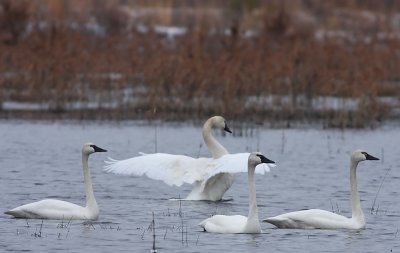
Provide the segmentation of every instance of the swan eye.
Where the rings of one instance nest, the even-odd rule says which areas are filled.
[[[256,154],[257,158],[258,157],[262,162],[264,158],[264,156],[260,154]]]
[[[366,157],[369,155],[365,152],[360,152]]]

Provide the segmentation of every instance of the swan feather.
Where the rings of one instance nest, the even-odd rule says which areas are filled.
[[[183,155],[176,155],[163,153],[145,154],[141,153],[141,156],[139,156],[123,160],[116,160],[109,157],[104,167],[105,171],[117,174],[142,176],[145,175],[150,178],[162,181],[171,186],[174,185],[178,187],[185,183],[192,184],[198,181],[202,181],[203,187],[209,179],[220,173],[232,173],[247,172],[247,163],[250,153],[246,153],[226,154],[217,159],[211,158],[194,158]],[[269,169],[268,165],[263,164],[256,167],[256,173],[264,175]]]
[[[15,218],[42,219],[68,220],[73,219],[97,219],[99,215],[98,211],[92,214],[85,208],[75,204],[69,202],[53,199],[45,199],[43,200],[23,205],[15,208],[4,213],[14,216]]]
[[[216,215],[204,220],[197,225],[201,226],[204,230],[204,231],[214,233],[243,233],[243,231],[246,225],[246,223],[248,219],[246,216],[238,215],[227,216],[225,215]]]
[[[353,219],[345,217],[341,215],[324,210],[318,209],[310,209],[308,210],[304,210],[293,212],[287,213],[273,217],[268,218],[263,221],[274,225],[279,228],[307,229],[330,229],[351,228],[355,228],[355,222]],[[362,226],[358,227],[362,229]]]

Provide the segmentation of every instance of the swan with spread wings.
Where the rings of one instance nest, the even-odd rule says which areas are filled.
[[[225,192],[230,188],[234,181],[234,174],[240,172],[247,172],[247,164],[250,153],[245,153],[229,154],[227,150],[214,138],[211,132],[213,128],[219,128],[231,133],[224,118],[220,116],[214,116],[207,120],[204,125],[202,131],[204,142],[212,154],[212,158],[194,158],[187,156],[162,153],[146,154],[123,160],[116,160],[109,158],[106,162],[105,171],[119,174],[140,176],[145,175],[152,179],[164,181],[168,185],[174,185],[179,187],[185,183],[189,184],[193,184],[193,189],[184,200],[202,200],[217,201],[221,200]],[[268,165],[264,164],[256,169],[256,173],[263,174],[269,170]]]

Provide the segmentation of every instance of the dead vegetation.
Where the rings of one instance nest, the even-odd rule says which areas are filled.
[[[281,1],[263,1],[259,0],[214,2],[210,1],[162,1],[149,3],[145,1],[126,1],[122,4],[112,1],[65,1],[61,0],[43,1],[21,1],[1,0],[0,5],[0,99],[3,103],[2,117],[14,117],[100,119],[122,120],[139,118],[176,120],[208,117],[218,113],[230,119],[244,119],[261,122],[269,121],[286,123],[318,121],[329,127],[362,127],[374,125],[390,117],[397,117],[392,108],[398,106],[400,71],[400,4],[396,1],[346,1],[324,2],[313,0]],[[9,111],[4,105],[6,101],[29,102],[47,104],[45,111],[15,110]],[[162,33],[165,26],[174,26],[185,30],[175,33]],[[355,108],[349,108],[342,100],[355,100]],[[335,98],[339,105],[331,106],[325,98]],[[383,97],[395,98],[390,103],[384,102]]]

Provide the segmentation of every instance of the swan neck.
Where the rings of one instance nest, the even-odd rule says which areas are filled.
[[[248,171],[248,175],[249,195],[249,208],[248,219],[248,223],[253,222],[257,222],[258,224],[258,213],[257,206],[256,193],[255,174],[255,166],[253,166],[249,164]]]
[[[357,186],[357,180],[356,171],[358,163],[358,162],[351,160],[350,171],[350,176],[351,196],[352,216],[354,218],[360,218],[364,219],[364,215],[361,206],[360,198]]]
[[[214,126],[213,122],[211,120],[207,120],[203,127],[203,128],[202,132],[204,141],[206,145],[210,151],[214,159],[215,158],[216,159],[226,154],[228,154],[228,151],[216,140],[212,134],[212,129]]]
[[[84,153],[82,154],[82,158],[84,177],[84,182],[86,198],[86,207],[90,208],[89,209],[93,208],[97,208],[97,202],[96,202],[93,190],[92,184],[89,167],[88,166],[88,159],[89,155]]]

